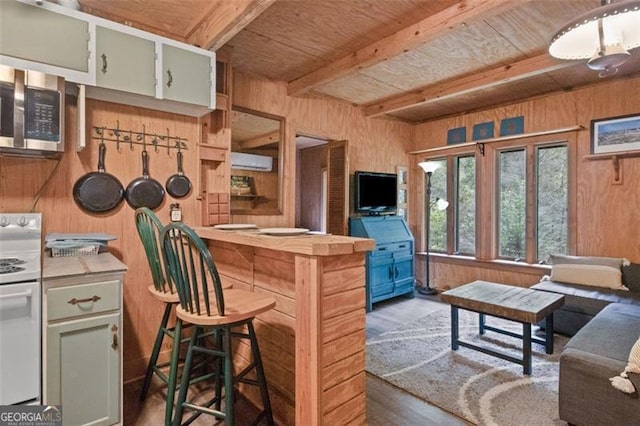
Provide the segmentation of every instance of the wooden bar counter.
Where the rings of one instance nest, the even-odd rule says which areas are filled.
[[[194,229],[207,242],[222,279],[237,288],[268,294],[276,299],[276,308],[256,318],[255,324],[267,378],[274,415],[278,424],[311,426],[315,425],[366,424],[365,327],[365,253],[374,248],[374,240],[370,239],[325,235],[277,236],[261,234],[255,230],[243,231],[227,231],[204,227]],[[258,395],[251,386],[240,389],[251,401],[260,406]],[[240,346],[238,351],[240,359],[249,357],[247,348]]]

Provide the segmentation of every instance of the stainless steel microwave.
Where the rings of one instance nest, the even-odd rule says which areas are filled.
[[[63,78],[34,71],[19,70],[0,64],[0,155],[58,157],[64,150],[64,109],[65,83]]]

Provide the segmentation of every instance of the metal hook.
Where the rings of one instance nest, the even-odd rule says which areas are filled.
[[[152,144],[154,147],[155,152],[158,152],[158,145],[159,143],[157,137],[158,139],[158,135],[154,134],[154,136],[152,140]]]
[[[119,120],[116,120],[117,125],[115,130],[114,131],[116,138],[116,146],[118,151],[120,152],[120,135],[119,124]]]

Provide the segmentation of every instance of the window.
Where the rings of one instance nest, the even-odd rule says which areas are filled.
[[[454,206],[455,218],[455,223],[454,227],[455,235],[455,253],[470,255],[475,254],[476,248],[476,161],[474,155],[455,157],[456,170],[455,181],[455,189],[456,193]]]
[[[550,253],[568,254],[568,152],[566,144],[558,145],[529,147],[498,152],[498,257],[537,262],[545,260]],[[533,218],[533,229],[527,229],[527,215]],[[527,193],[533,193],[532,205],[527,205]],[[528,245],[527,235],[536,236],[531,238],[532,244]],[[533,167],[527,167],[527,161],[534,161]]]
[[[526,245],[526,174],[525,149],[499,152],[498,163],[498,256],[519,260],[525,257]]]
[[[575,178],[571,178],[569,164],[575,161],[575,153],[571,146],[575,144],[575,136],[570,135],[564,140],[550,140],[548,136],[535,139],[496,141],[485,145],[481,153],[452,147],[453,152],[437,159],[428,159],[441,165],[431,176],[431,193],[429,245],[429,251],[473,257],[484,260],[497,259],[513,260],[529,263],[543,263],[551,253],[570,254],[576,241],[571,237],[576,230],[570,227],[570,206],[575,195]],[[444,209],[436,204],[439,198],[445,200],[450,204]]]
[[[436,202],[439,199],[447,200],[447,163],[446,159],[434,160],[440,164],[436,171],[431,175],[431,195],[429,237],[429,251],[443,252],[447,252],[447,209],[440,210]]]
[[[551,253],[568,254],[568,154],[566,145],[542,147],[537,149],[537,236],[536,261],[546,260]]]

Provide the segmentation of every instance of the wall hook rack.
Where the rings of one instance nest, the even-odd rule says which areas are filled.
[[[171,136],[169,128],[166,129],[166,134],[159,134],[155,132],[147,132],[145,124],[142,127],[142,131],[138,131],[127,129],[121,129],[118,121],[116,121],[116,127],[112,128],[104,126],[93,126],[94,131],[97,136],[91,137],[96,140],[115,142],[119,152],[121,144],[128,144],[131,151],[134,151],[134,145],[153,146],[155,152],[159,152],[159,148],[166,148],[168,156],[172,149],[188,151],[187,139],[177,136]]]

